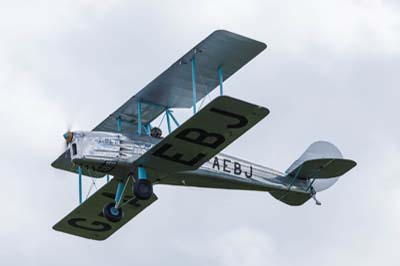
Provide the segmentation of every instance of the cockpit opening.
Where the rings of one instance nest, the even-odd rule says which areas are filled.
[[[162,135],[162,131],[161,129],[157,127],[154,127],[152,128],[150,133],[151,137],[161,139]]]

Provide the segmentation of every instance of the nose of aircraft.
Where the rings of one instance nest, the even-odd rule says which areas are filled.
[[[63,136],[66,141],[66,142],[68,145],[71,141],[72,143],[73,136],[73,132],[69,131],[65,133],[64,132]]]

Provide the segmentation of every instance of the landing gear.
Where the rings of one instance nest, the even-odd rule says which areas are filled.
[[[311,195],[313,199],[314,200],[316,205],[321,206],[322,204],[316,197],[316,193],[315,189],[311,186]]]
[[[147,200],[152,196],[153,192],[153,187],[150,181],[146,179],[139,179],[134,183],[133,187],[133,191],[135,196],[139,199],[143,200]]]
[[[316,205],[320,206],[323,204],[315,197],[317,196],[313,195],[313,198],[316,204]]]
[[[106,219],[111,222],[118,222],[122,219],[123,215],[123,213],[122,208],[116,208],[116,204],[114,203],[110,203],[106,205],[105,205],[103,209],[103,214]]]
[[[133,192],[135,196],[139,199],[144,200],[149,200],[153,193],[153,189],[152,184],[147,178],[147,174],[145,168],[139,165],[138,170],[138,178],[134,184],[133,187]]]
[[[124,192],[130,179],[134,181],[133,188],[133,192],[136,198],[142,200],[146,200],[150,199],[153,194],[153,188],[152,183],[148,180],[145,168],[140,166],[138,169],[138,177],[135,182],[133,176],[127,176],[125,183],[120,180],[117,185],[115,197],[115,201],[104,206],[103,210],[103,214],[105,218],[109,221],[114,223],[118,222],[122,219],[123,215],[123,211],[121,207],[125,204],[122,199]]]
[[[125,183],[124,185],[124,183],[120,181],[117,185],[117,189],[115,197],[115,202],[105,205],[103,209],[103,214],[106,219],[111,222],[117,222],[121,220],[123,216],[123,212],[121,207],[120,206],[123,194],[126,186],[129,180],[128,178]]]

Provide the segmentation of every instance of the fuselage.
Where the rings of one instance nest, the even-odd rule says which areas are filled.
[[[153,182],[157,184],[165,184],[187,186],[253,190],[268,191],[281,190],[287,190],[301,192],[305,192],[307,185],[304,181],[294,180],[283,173],[270,168],[225,154],[221,153],[205,163],[198,169],[191,171],[185,171],[172,174],[162,173],[148,169],[151,174],[149,175]],[[135,161],[161,140],[146,136],[140,136],[128,137],[122,134],[106,132],[92,132],[76,131],[70,145],[71,161],[75,164],[94,172],[112,175],[123,178],[134,174]]]

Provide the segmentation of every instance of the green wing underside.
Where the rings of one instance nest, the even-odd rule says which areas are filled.
[[[135,165],[147,167],[165,173],[166,175],[178,172],[197,169],[241,136],[265,117],[269,114],[269,109],[227,96],[219,96],[202,109],[164,139],[157,144],[135,161]]]
[[[74,165],[71,161],[71,157],[69,148],[64,153],[59,156],[51,165],[55,168],[67,171],[74,173],[78,173],[78,165]],[[103,177],[106,175],[103,173],[91,170],[83,166],[82,170],[82,174],[86,176],[98,178]]]
[[[314,159],[305,161],[296,168],[289,173],[288,175],[302,179],[315,178],[332,178],[340,176],[346,173],[356,165],[355,161],[347,159],[339,158],[322,158],[320,159]]]

